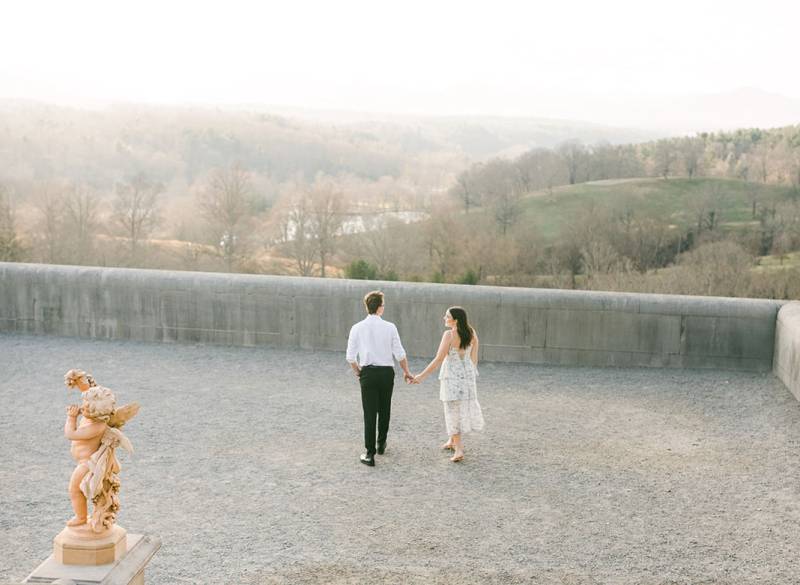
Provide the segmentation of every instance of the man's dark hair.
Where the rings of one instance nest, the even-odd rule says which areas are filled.
[[[364,298],[364,303],[369,314],[375,314],[380,306],[382,306],[384,301],[384,294],[380,291],[370,291]]]

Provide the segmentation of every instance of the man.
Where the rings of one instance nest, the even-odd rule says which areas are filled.
[[[414,379],[408,368],[405,351],[402,345],[395,325],[382,319],[384,308],[384,294],[379,291],[372,291],[365,296],[364,303],[368,314],[366,318],[352,326],[349,334],[346,357],[360,383],[364,421],[364,435],[366,452],[359,458],[362,463],[371,467],[375,466],[374,453],[383,454],[385,451],[390,418],[391,402],[395,374],[393,358],[398,361],[404,373],[404,378],[407,382]],[[377,430],[377,450],[376,447],[376,418],[378,419]]]

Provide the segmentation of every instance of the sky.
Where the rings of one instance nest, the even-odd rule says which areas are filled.
[[[324,1],[182,2],[168,0],[127,2],[18,0],[4,4],[0,43],[0,97],[74,103],[120,101],[165,104],[276,105],[306,108],[446,115],[485,114],[602,119],[599,103],[720,92],[747,87],[800,99],[800,76],[796,73],[798,2],[752,1],[555,0],[551,2],[491,0]]]

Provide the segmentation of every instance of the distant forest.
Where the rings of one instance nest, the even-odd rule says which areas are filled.
[[[364,120],[338,124],[245,111],[125,106],[94,111],[20,103],[0,105],[0,260],[381,279],[792,298],[800,291],[800,127],[749,129],[652,140],[640,132],[563,122],[492,119],[400,119]]]

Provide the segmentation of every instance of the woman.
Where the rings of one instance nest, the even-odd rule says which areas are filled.
[[[478,354],[478,338],[474,329],[468,324],[467,315],[462,307],[452,307],[445,312],[444,323],[448,330],[444,332],[436,356],[424,370],[414,378],[414,383],[420,383],[435,369],[441,365],[440,376],[440,399],[443,403],[445,420],[449,439],[441,448],[455,451],[450,461],[455,462],[462,461],[464,456],[462,438],[462,434],[482,430],[484,422],[480,406],[477,399],[476,383]]]

